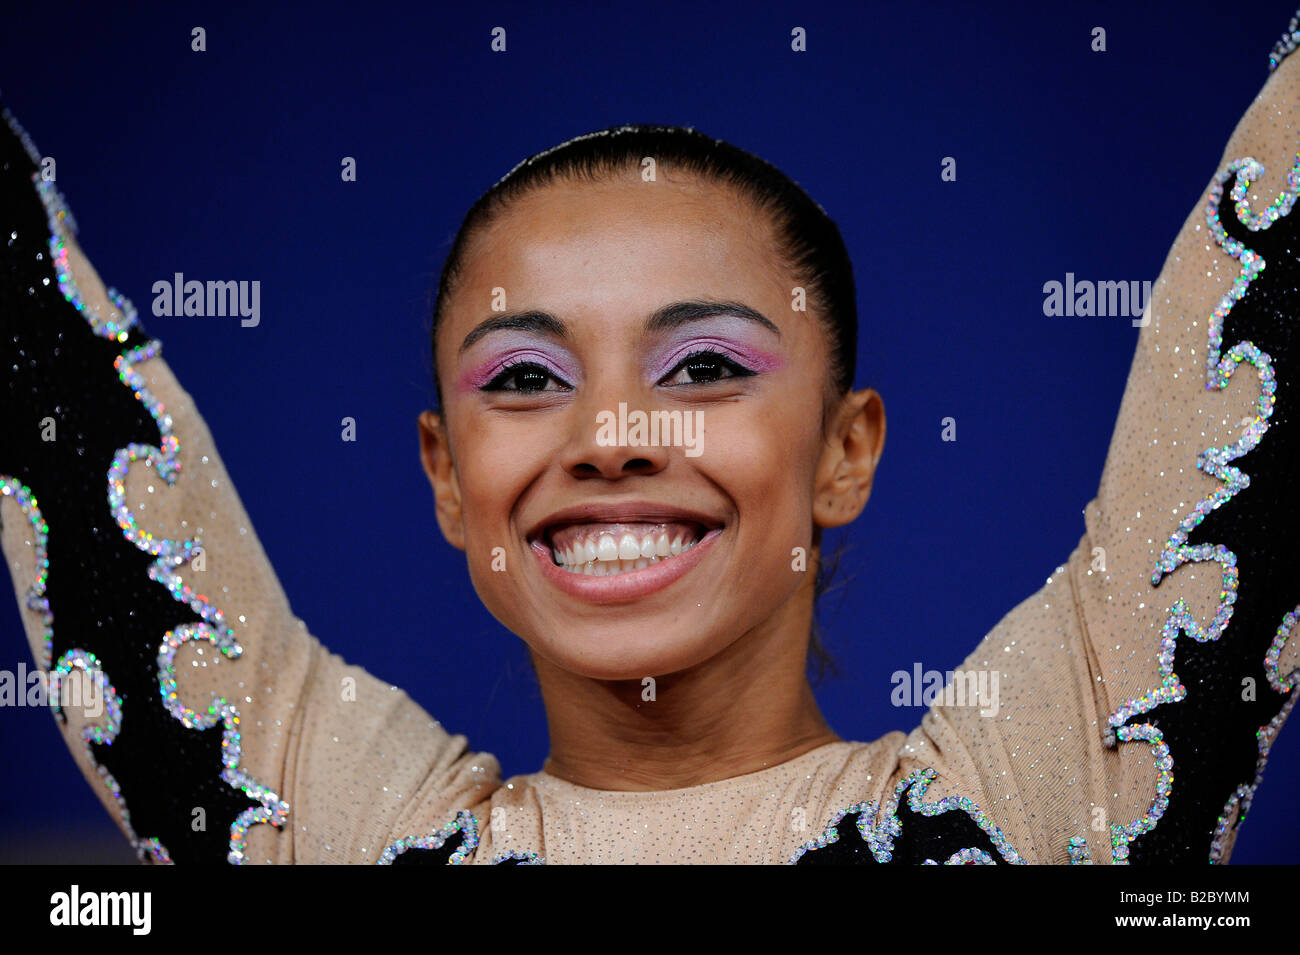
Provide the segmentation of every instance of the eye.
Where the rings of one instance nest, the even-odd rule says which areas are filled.
[[[534,393],[551,390],[568,390],[570,386],[563,382],[545,367],[534,362],[523,361],[505,364],[495,377],[481,387],[481,391],[511,391]],[[561,387],[555,388],[547,388],[548,381],[554,382]]]
[[[710,383],[732,377],[751,377],[756,373],[715,350],[700,350],[691,353],[681,360],[667,376],[660,381],[660,385],[681,385]]]

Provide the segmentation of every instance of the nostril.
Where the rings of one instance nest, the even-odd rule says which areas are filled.
[[[659,472],[663,467],[645,458],[631,458],[620,464],[612,460],[603,465],[590,461],[580,461],[569,465],[568,470],[570,474],[580,478],[589,478],[602,477],[609,479],[630,475],[647,475]]]

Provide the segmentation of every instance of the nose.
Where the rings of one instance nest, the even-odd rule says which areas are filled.
[[[668,466],[669,449],[659,444],[648,444],[649,429],[636,427],[638,421],[645,422],[653,408],[644,394],[633,394],[622,388],[622,398],[617,396],[618,389],[601,389],[575,407],[570,440],[562,455],[562,465],[569,474],[580,479],[601,478],[616,480],[636,475],[647,476],[660,472]]]

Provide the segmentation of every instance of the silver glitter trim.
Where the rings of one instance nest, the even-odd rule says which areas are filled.
[[[799,847],[788,861],[794,865],[806,852],[819,849],[838,841],[837,827],[845,816],[858,813],[857,828],[878,863],[890,863],[893,857],[894,838],[902,834],[902,823],[896,812],[906,791],[910,811],[932,817],[952,811],[964,812],[986,833],[1001,856],[1010,864],[1027,864],[1004,834],[979,806],[966,797],[947,797],[926,804],[923,797],[937,774],[933,768],[924,768],[908,775],[897,783],[891,796],[879,812],[874,802],[860,802],[836,812],[821,835]],[[972,848],[962,851],[969,853],[980,851]],[[985,854],[990,862],[997,863]]]
[[[43,630],[41,656],[37,662],[41,669],[48,671],[52,665],[53,631],[53,618],[48,599],[45,595],[49,571],[49,563],[47,551],[48,535],[48,526],[43,517],[31,489],[15,478],[0,474],[0,497],[13,497],[33,529],[34,556],[36,565],[35,581],[25,594],[25,606],[41,615]]]
[[[461,865],[477,847],[479,842],[478,821],[472,813],[463,810],[458,813],[454,819],[437,832],[429,836],[413,836],[400,839],[385,848],[376,864],[381,865],[391,865],[396,857],[411,849],[426,849],[435,850],[441,848],[447,840],[459,832],[464,832],[464,838],[461,846],[450,855],[447,865]]]
[[[546,865],[545,858],[534,852],[509,851],[500,853],[492,859],[492,864],[499,864],[513,860],[521,860],[522,864],[527,865]]]
[[[1177,637],[1182,633],[1201,643],[1218,640],[1231,619],[1238,587],[1237,555],[1222,545],[1187,545],[1188,535],[1209,515],[1251,484],[1248,475],[1229,463],[1254,450],[1268,429],[1277,387],[1270,356],[1248,341],[1238,343],[1221,356],[1225,319],[1267,263],[1261,255],[1227,234],[1220,219],[1220,205],[1227,180],[1237,175],[1231,195],[1237,219],[1253,233],[1264,230],[1291,213],[1300,190],[1300,158],[1299,154],[1287,177],[1287,188],[1259,214],[1251,210],[1247,196],[1251,182],[1262,175],[1265,167],[1249,157],[1234,160],[1214,176],[1206,208],[1206,223],[1218,246],[1242,264],[1240,272],[1209,318],[1206,375],[1206,390],[1223,390],[1242,361],[1254,366],[1261,386],[1254,417],[1246,423],[1237,441],[1227,446],[1206,448],[1197,456],[1197,468],[1222,482],[1184,517],[1167,542],[1150,577],[1153,587],[1185,563],[1216,562],[1222,566],[1222,588],[1214,619],[1203,628],[1180,598],[1170,608],[1162,628],[1157,660],[1162,685],[1137,699],[1126,701],[1109,717],[1105,740],[1108,745],[1139,740],[1149,743],[1157,770],[1155,801],[1145,814],[1130,824],[1111,824],[1112,862],[1127,865],[1131,843],[1140,835],[1152,831],[1168,807],[1173,780],[1173,759],[1159,729],[1151,723],[1123,726],[1128,720],[1162,704],[1183,701],[1188,694],[1174,670]],[[1211,860],[1220,853],[1222,839],[1238,807],[1246,798],[1239,788],[1226,805],[1212,838]]]
[[[1278,677],[1278,657],[1300,618],[1300,606],[1285,615],[1272,644],[1266,654],[1264,667],[1271,686],[1279,693],[1290,695],[1279,711],[1267,725],[1261,726],[1257,732],[1258,750],[1256,772],[1253,782],[1248,785],[1239,785],[1227,801],[1216,822],[1209,853],[1209,863],[1216,864],[1222,862],[1226,846],[1226,838],[1230,830],[1244,822],[1263,775],[1271,747],[1297,700],[1294,681],[1298,671],[1294,671],[1284,679]]]
[[[1091,865],[1090,848],[1086,840],[1082,837],[1071,837],[1068,842],[1067,849],[1071,865]]]
[[[108,472],[107,503],[125,538],[138,548],[159,558],[148,569],[149,578],[165,586],[174,599],[191,607],[206,623],[182,626],[165,634],[159,653],[159,685],[164,707],[187,727],[203,729],[220,721],[224,728],[222,781],[261,804],[240,813],[230,827],[228,863],[244,864],[244,838],[249,826],[264,822],[280,828],[288,818],[289,805],[243,770],[238,709],[221,697],[208,705],[208,718],[200,717],[177,701],[174,674],[163,669],[162,660],[185,640],[196,638],[209,640],[231,659],[243,653],[219,609],[186,585],[176,569],[191,561],[201,549],[199,540],[156,539],[138,526],[134,516],[125,505],[125,478],[131,461],[143,461],[172,487],[181,469],[179,442],[172,430],[172,420],[161,402],[150,392],[135,365],[161,354],[161,342],[154,340],[118,355],[113,362],[120,380],[142,402],[159,427],[161,447],[135,443],[117,451]],[[58,190],[34,172],[33,182],[47,213],[50,235],[49,244],[61,293],[84,317],[94,334],[123,343],[137,323],[137,314],[131,302],[111,288],[106,291],[122,317],[103,318],[95,309],[87,309],[67,262],[67,239],[76,233],[76,222]],[[40,156],[33,142],[7,109],[3,116],[38,165]],[[170,861],[170,855],[154,840],[142,844],[132,833],[132,842],[138,853],[149,852],[154,861]],[[110,782],[113,778],[96,763],[101,774]],[[115,780],[109,786],[121,798]]]
[[[1286,30],[1274,45],[1269,57],[1269,72],[1275,70],[1286,57],[1300,45],[1300,9],[1291,19]]]
[[[997,865],[996,861],[986,852],[975,847],[968,847],[953,854],[942,864],[947,865]],[[923,865],[940,865],[934,859],[926,859]]]

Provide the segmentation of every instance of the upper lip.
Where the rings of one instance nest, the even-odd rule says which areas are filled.
[[[722,527],[723,521],[699,511],[661,503],[635,501],[618,503],[608,502],[590,502],[559,510],[537,521],[525,536],[528,541],[537,540],[546,530],[565,525],[587,523],[652,523],[693,522],[704,526],[706,530]]]

